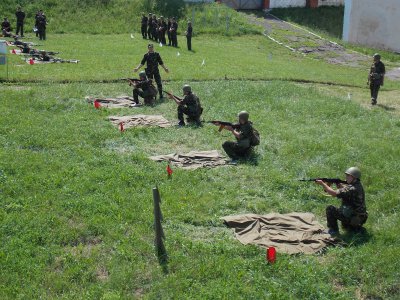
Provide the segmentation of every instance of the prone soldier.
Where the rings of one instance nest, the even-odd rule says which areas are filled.
[[[363,187],[360,180],[361,178],[361,171],[356,167],[350,167],[345,171],[347,184],[337,183],[338,190],[335,190],[328,184],[322,180],[316,180],[316,183],[322,186],[329,195],[342,199],[342,205],[338,208],[331,205],[326,208],[326,214],[328,230],[328,234],[335,235],[339,233],[338,220],[340,220],[344,228],[354,231],[358,231],[362,229],[362,225],[366,222],[368,215],[365,200],[365,195]]]

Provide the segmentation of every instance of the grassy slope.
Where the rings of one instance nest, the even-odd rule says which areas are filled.
[[[5,84],[1,85],[0,154],[0,233],[0,298],[72,298],[113,299],[139,297],[150,298],[194,298],[349,299],[368,295],[395,299],[399,290],[399,197],[397,192],[400,122],[397,114],[380,108],[368,109],[344,98],[348,90],[332,86],[328,94],[318,86],[277,81],[269,82],[211,80],[227,74],[228,78],[269,79],[290,78],[353,84],[361,87],[365,80],[365,70],[347,69],[295,56],[260,37],[214,39],[206,35],[194,41],[196,53],[189,54],[181,48],[179,58],[174,49],[164,48],[160,50],[171,72],[167,86],[177,92],[188,78],[212,81],[190,82],[205,107],[204,118],[233,120],[238,110],[247,109],[262,135],[262,143],[257,150],[259,163],[207,170],[186,171],[174,169],[173,180],[167,180],[165,166],[145,159],[149,155],[179,151],[219,149],[222,142],[231,137],[227,132],[217,133],[216,127],[208,125],[201,129],[133,129],[122,134],[106,121],[107,115],[130,114],[132,110],[95,110],[84,102],[84,95],[112,95],[130,92],[124,83],[104,84],[85,82],[92,79],[97,80],[127,76],[142,54],[146,42],[127,36],[88,36],[76,35],[51,35],[45,48],[62,51],[65,58],[81,58],[79,65],[28,66],[10,66],[12,79],[36,78],[41,84]],[[221,223],[219,218],[224,215],[251,212],[257,213],[303,211],[312,211],[323,224],[325,206],[336,201],[323,195],[316,186],[296,182],[296,178],[322,175],[339,177],[348,165],[359,165],[363,171],[370,218],[367,223],[368,235],[364,238],[345,236],[351,247],[330,249],[322,256],[279,256],[275,266],[265,265],[263,248],[242,246]],[[153,241],[151,188],[156,184],[160,187],[165,221],[166,245],[169,255],[168,275],[163,272],[154,254]],[[176,106],[166,101],[153,109],[143,108],[140,112],[162,114],[171,120],[175,120]],[[388,81],[382,94],[384,99],[388,89],[398,89],[398,83]],[[199,67],[203,58],[207,60],[205,69]],[[106,58],[117,47],[118,55]],[[76,81],[69,84],[59,84],[60,80]],[[20,61],[14,55],[13,64]]]

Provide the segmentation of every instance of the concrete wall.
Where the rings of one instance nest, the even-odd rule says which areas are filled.
[[[276,8],[295,7],[306,7],[307,1],[308,0],[270,0],[268,1],[264,1],[268,3],[268,4],[266,8]],[[344,0],[318,0],[318,6],[335,6],[344,5]]]
[[[343,40],[353,43],[400,52],[400,0],[345,0],[345,10],[343,32]]]
[[[318,6],[339,6],[344,5],[345,0],[319,0],[318,2]]]

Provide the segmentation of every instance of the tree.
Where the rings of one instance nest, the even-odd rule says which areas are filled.
[[[184,0],[155,0],[155,9],[164,16],[167,17],[175,17],[180,18],[183,14],[185,5]]]

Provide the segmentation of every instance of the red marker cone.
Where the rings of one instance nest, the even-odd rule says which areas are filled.
[[[93,103],[95,108],[98,109],[101,107],[100,101],[99,103],[96,98]]]
[[[269,247],[266,252],[266,258],[269,263],[272,264],[275,262],[276,258],[276,249],[273,247]]]
[[[12,54],[16,54],[16,53],[15,49],[12,49]]]
[[[168,164],[166,169],[168,174],[168,178],[171,178],[173,172],[170,166],[170,164]]]
[[[120,122],[119,124],[119,128],[122,133],[124,131],[124,127],[123,122]]]
[[[32,65],[34,64],[34,60],[31,58],[30,57],[29,64]]]

